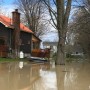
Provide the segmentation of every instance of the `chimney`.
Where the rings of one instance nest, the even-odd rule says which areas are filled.
[[[19,51],[19,47],[20,33],[20,12],[19,14],[18,9],[14,9],[16,10],[12,12],[12,25],[14,26],[13,37],[13,43],[12,47],[14,51],[15,55],[16,56],[17,56]]]
[[[19,14],[18,9],[14,9],[16,10],[12,12],[12,24],[14,27],[15,28],[19,28],[20,30],[20,12]]]

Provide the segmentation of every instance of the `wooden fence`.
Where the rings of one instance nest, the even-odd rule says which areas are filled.
[[[31,55],[31,56],[36,57],[44,58],[48,58],[49,60],[50,56],[50,49],[48,48],[44,49],[33,49]]]

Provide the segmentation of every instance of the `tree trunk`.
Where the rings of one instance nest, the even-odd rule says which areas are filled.
[[[59,40],[57,48],[58,49],[57,53],[57,57],[56,64],[59,65],[65,65],[65,40],[63,38],[59,38]]]
[[[57,4],[57,27],[59,40],[57,50],[58,48],[57,52],[57,56],[56,63],[58,65],[64,65],[65,64],[64,57],[65,56],[64,53],[64,49],[65,43],[64,45],[65,41],[64,43],[63,32],[63,22],[64,16],[63,18],[64,14],[64,1],[62,0],[56,0]]]
[[[57,27],[59,39],[57,50],[57,55],[56,64],[59,65],[65,65],[65,42],[67,30],[69,16],[71,7],[71,1],[73,0],[67,0],[67,3],[65,11],[64,8],[64,0],[56,0],[57,6]]]

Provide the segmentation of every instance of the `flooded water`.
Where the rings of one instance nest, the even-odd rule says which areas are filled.
[[[56,66],[55,68],[55,65],[41,64],[37,63],[39,64],[32,64],[29,62],[11,62],[9,63],[0,63],[0,90],[90,90],[90,63],[88,62],[78,62],[68,63],[64,66]]]

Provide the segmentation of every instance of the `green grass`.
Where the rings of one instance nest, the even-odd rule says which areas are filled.
[[[82,58],[66,58],[66,62],[71,62],[76,61],[74,62],[82,61],[84,59]]]
[[[26,59],[22,59],[16,58],[18,59],[6,58],[0,58],[0,62],[9,62],[20,61],[28,61]]]

